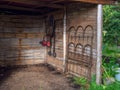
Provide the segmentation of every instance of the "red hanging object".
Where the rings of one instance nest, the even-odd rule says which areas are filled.
[[[45,46],[50,47],[51,46],[50,41],[47,41],[47,45]]]
[[[42,42],[42,46],[47,46],[47,43],[44,39]]]
[[[47,41],[47,36],[44,36],[42,41],[39,43],[43,46],[51,47],[49,46],[51,46],[50,41]]]

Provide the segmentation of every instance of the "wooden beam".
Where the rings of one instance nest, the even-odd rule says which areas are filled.
[[[38,4],[43,3],[38,0],[2,0],[4,1],[8,1],[10,3],[14,3],[12,2],[19,3],[27,4],[34,5],[40,5]]]
[[[5,9],[18,10],[25,11],[36,12],[40,12],[40,10],[38,10],[30,8],[19,7],[15,6],[5,5],[0,5],[0,8]]]
[[[96,83],[99,84],[101,83],[101,71],[102,57],[102,21],[103,23],[102,16],[103,16],[102,13],[102,5],[100,4],[98,4],[98,8],[97,17],[97,57],[96,70]]]
[[[83,2],[87,3],[100,4],[114,4],[115,2],[115,0],[56,0],[51,3],[57,3],[66,1],[67,2],[71,1],[76,2]],[[117,1],[118,0],[116,0],[116,1]]]
[[[39,5],[37,6],[41,5],[39,6],[44,5],[55,3],[64,2],[64,1],[67,2],[73,1],[74,2],[84,2],[88,3],[101,4],[113,4],[116,3],[114,2],[118,0],[53,0],[48,1],[40,0],[2,0],[5,1],[13,2],[20,3],[28,4],[35,5]]]
[[[33,6],[33,8],[44,7],[58,8],[60,8],[60,9],[64,7],[61,5],[56,4],[44,1],[38,0],[18,0],[20,1],[14,0],[5,0],[3,1],[8,1],[9,3],[7,4],[11,5],[12,3],[16,3],[22,5],[22,4],[26,5],[24,4],[31,6]],[[41,2],[40,3],[40,1],[41,1]]]
[[[48,4],[50,3],[46,4],[40,4],[34,8],[45,7],[47,7],[59,9],[63,9],[64,7],[61,5],[56,4],[52,3]]]
[[[65,1],[66,0],[54,0],[50,3],[57,3]]]
[[[68,1],[81,2],[89,3],[98,4],[114,4],[115,2],[115,0],[68,0]]]
[[[61,5],[53,4],[47,4],[43,6],[54,8],[62,9],[65,8]]]

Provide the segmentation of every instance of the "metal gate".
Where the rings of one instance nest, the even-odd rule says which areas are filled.
[[[79,26],[76,28],[73,26],[69,28],[68,33],[68,38],[67,53],[67,63],[66,68],[67,72],[80,76],[83,76],[87,78],[88,79],[92,78],[91,77],[91,69],[92,65],[93,53],[93,45],[94,31],[92,26],[91,25],[87,25],[84,29],[82,26]]]

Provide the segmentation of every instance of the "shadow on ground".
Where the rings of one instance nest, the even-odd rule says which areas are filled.
[[[0,67],[0,90],[79,90],[79,87],[76,87],[72,84],[71,83],[70,78],[66,78],[66,76],[60,72],[58,71],[56,71],[56,69],[49,65],[46,65],[42,64],[42,65],[22,66],[14,66]]]

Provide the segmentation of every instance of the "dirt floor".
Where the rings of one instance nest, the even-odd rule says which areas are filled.
[[[66,75],[64,75],[59,72],[55,71],[55,69],[47,65],[48,66],[42,65],[37,65],[33,66],[29,66],[15,67],[3,67],[5,68],[1,67],[0,70],[0,90],[79,90],[78,86],[77,88],[75,87],[71,84],[69,79],[64,76]]]

